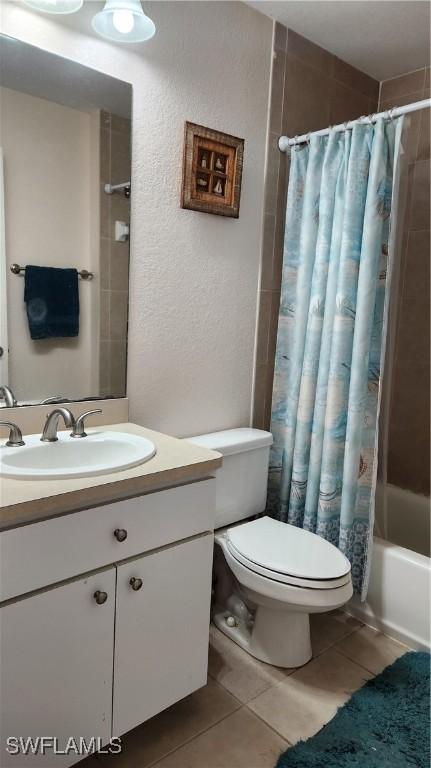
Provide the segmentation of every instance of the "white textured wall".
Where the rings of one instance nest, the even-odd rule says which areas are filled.
[[[59,22],[8,3],[3,5],[3,30],[7,33],[131,82],[134,86],[131,275],[128,388],[132,420],[179,436],[248,424],[250,417],[257,296],[262,224],[264,166],[272,29],[270,20],[239,2],[147,2],[144,7],[157,24],[156,38],[140,48],[113,46],[82,32],[97,5],[89,2],[81,13]],[[184,120],[188,119],[245,138],[243,186],[239,221],[180,209],[179,203]]]

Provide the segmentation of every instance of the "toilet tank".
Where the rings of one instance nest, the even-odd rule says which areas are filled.
[[[219,528],[263,512],[266,505],[269,457],[270,447],[273,441],[272,434],[261,430],[249,428],[237,428],[188,438],[188,441],[219,452],[223,455],[223,466],[216,471],[216,511],[215,528]]]

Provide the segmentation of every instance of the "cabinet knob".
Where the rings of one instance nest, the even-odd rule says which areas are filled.
[[[108,595],[107,593],[103,591],[97,590],[94,594],[93,596],[97,604],[100,605],[104,604],[107,601]]]
[[[127,530],[118,528],[114,531],[114,535],[118,542],[122,542],[126,540],[128,533],[127,535]]]
[[[132,577],[129,582],[130,585],[134,591],[136,591],[140,590],[143,584],[142,578]]]

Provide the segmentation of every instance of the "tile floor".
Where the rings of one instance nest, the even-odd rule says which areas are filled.
[[[298,670],[283,670],[266,665],[251,657],[213,626],[210,631],[209,678],[206,686],[127,734],[123,738],[123,751],[121,755],[92,757],[80,763],[80,768],[194,768],[274,768],[279,754],[300,739],[310,737],[335,715],[337,709],[367,680],[409,649],[341,612],[312,616],[313,660]]]

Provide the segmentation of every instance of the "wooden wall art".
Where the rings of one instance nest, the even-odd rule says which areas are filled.
[[[183,208],[230,217],[239,218],[239,212],[243,158],[244,140],[186,121],[185,127],[182,192],[181,204]]]

